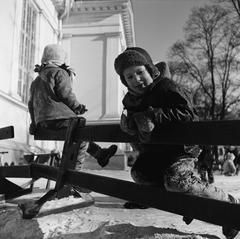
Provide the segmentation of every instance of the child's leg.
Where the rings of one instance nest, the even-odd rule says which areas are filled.
[[[92,156],[96,158],[99,164],[103,167],[107,165],[109,161],[110,158],[115,154],[117,150],[117,146],[116,145],[112,145],[108,148],[103,150],[100,146],[93,142],[89,142],[88,146],[87,143],[83,141],[79,143],[79,150],[77,160],[76,170],[80,170],[82,166],[85,156],[86,151]],[[71,119],[62,119],[58,120],[53,120],[45,121],[39,124],[39,127],[43,128],[48,129],[56,130],[68,127]]]
[[[110,147],[106,148],[101,148],[100,146],[93,142],[89,142],[88,149],[87,148],[87,153],[88,153],[92,156],[97,159],[98,164],[102,167],[104,167],[109,163],[109,159],[116,153],[117,149],[117,145],[111,145]]]
[[[209,184],[200,180],[201,179],[193,175],[194,163],[195,158],[186,158],[188,157],[180,159],[176,162],[172,164],[166,172],[165,177],[165,188],[169,191],[180,192],[189,194],[197,196],[215,199],[229,202],[238,203],[238,200],[231,195],[223,191],[222,189],[218,188],[212,184]],[[224,227],[223,226],[222,231],[225,236],[232,239],[238,234],[238,230],[232,228]]]
[[[134,181],[138,184],[149,185],[157,186],[165,190],[164,185],[163,172],[165,172],[161,169],[165,168],[165,165],[161,161],[156,158],[156,153],[152,152],[146,152],[142,153],[140,152],[137,157],[131,169],[131,176]],[[161,162],[160,164],[157,162]]]
[[[229,194],[225,192],[221,189],[211,184],[202,181],[201,179],[194,175],[193,171],[194,169],[194,163],[195,159],[193,158],[189,158],[185,157],[187,158],[181,158],[176,162],[171,165],[166,171],[165,177],[164,178],[164,182],[165,188],[169,191],[181,192],[190,194],[203,197],[221,200],[225,201],[229,201]]]
[[[77,155],[75,169],[77,171],[81,171],[86,155],[86,152],[88,147],[88,143],[84,141],[81,141],[77,143],[78,150]],[[72,186],[71,193],[74,197],[81,197],[84,195],[81,193],[89,193],[92,191],[78,186]]]
[[[55,130],[66,128],[69,126],[70,122],[71,119],[61,119],[59,120],[52,120],[41,122],[38,126],[41,130],[41,128]],[[88,143],[84,141],[79,141],[81,142],[76,143],[78,148],[76,163],[75,168],[76,171],[81,171],[82,167],[83,164],[85,159],[86,153],[88,147]],[[73,195],[76,197],[81,197],[81,192],[88,192],[90,191],[85,189],[77,186],[72,186],[74,187],[70,187],[69,194]]]
[[[78,149],[76,163],[75,170],[80,171],[81,171],[82,167],[83,164],[86,156],[86,152],[88,147],[88,143],[84,141],[81,141],[77,143],[78,147],[77,145]]]
[[[102,149],[99,145],[93,142],[89,142],[87,150],[87,154],[88,153],[92,156],[94,157],[95,154]]]
[[[71,119],[61,119],[59,120],[52,120],[41,122],[39,125],[40,129],[41,128],[56,130],[66,128],[69,126],[70,122]],[[77,170],[77,171],[81,170],[83,162],[84,162],[85,156],[87,150],[87,146],[88,146],[87,142],[81,141],[77,143],[79,148],[78,150],[76,163],[75,170]]]
[[[213,168],[212,170],[211,168],[207,170],[208,178],[208,182],[211,183],[209,184],[214,183],[214,177]]]
[[[200,177],[202,181],[207,182],[208,178],[207,180],[207,171],[203,169],[200,169]]]

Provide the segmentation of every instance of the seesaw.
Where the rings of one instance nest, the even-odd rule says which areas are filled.
[[[183,215],[187,223],[191,223],[191,219],[196,219],[218,225],[233,228],[240,230],[239,216],[240,214],[240,205],[233,203],[193,196],[181,193],[168,192],[157,187],[140,185],[132,182],[81,172],[73,171],[76,157],[76,151],[80,140],[103,142],[138,142],[137,138],[129,136],[120,130],[119,124],[93,125],[84,126],[84,124],[79,123],[79,119],[73,119],[68,129],[60,131],[45,131],[37,132],[34,139],[41,140],[65,140],[60,167],[56,168],[49,166],[37,164],[33,164],[24,166],[0,167],[0,174],[2,178],[7,177],[20,177],[39,178],[41,177],[56,181],[55,189],[50,190],[42,197],[33,203],[20,205],[23,214],[23,218],[32,218],[36,216],[44,203],[48,200],[57,197],[65,185],[70,185],[82,187],[100,193],[149,206],[158,209],[181,215]],[[234,145],[240,145],[240,121],[217,121],[195,122],[167,123],[162,124],[160,128],[160,134],[153,134],[150,143],[159,144],[185,144]]]

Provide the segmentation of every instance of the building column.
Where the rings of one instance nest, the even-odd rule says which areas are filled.
[[[72,34],[63,34],[63,37],[61,42],[63,47],[67,53],[67,62],[65,63],[70,64],[71,60],[71,44]]]
[[[118,32],[114,33],[108,33],[104,34],[105,36],[105,43],[104,50],[105,50],[104,54],[106,59],[105,62],[106,62],[105,69],[105,79],[103,79],[103,88],[105,92],[104,99],[105,97],[104,102],[103,108],[104,110],[101,119],[110,120],[119,120],[121,113],[122,106],[121,99],[122,93],[121,95],[122,90],[120,82],[119,77],[115,71],[114,66],[114,61],[117,56],[121,51],[121,43],[120,34],[121,33]]]

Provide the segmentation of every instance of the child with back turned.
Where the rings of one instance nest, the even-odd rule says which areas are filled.
[[[131,176],[136,183],[147,185],[154,185],[166,190],[226,201],[235,203],[239,203],[237,199],[220,189],[211,184],[204,182],[199,178],[194,175],[194,163],[196,159],[198,150],[191,147],[186,147],[182,145],[168,145],[152,144],[148,143],[151,138],[152,132],[161,132],[157,130],[161,123],[167,122],[194,121],[198,120],[191,99],[190,93],[178,85],[168,77],[162,73],[160,67],[168,67],[164,62],[156,67],[153,63],[151,57],[144,49],[137,47],[132,47],[127,49],[116,58],[114,64],[116,71],[119,75],[122,83],[127,87],[128,91],[123,100],[124,110],[121,119],[121,126],[122,130],[129,134],[138,136],[140,143],[134,145],[134,147],[139,153],[136,160],[131,169]],[[233,238],[239,233],[235,229],[223,227],[223,234],[228,238]]]
[[[70,67],[66,65],[66,59],[67,55],[61,45],[57,44],[50,44],[45,47],[43,53],[40,66],[36,65],[35,71],[38,75],[31,85],[30,90],[30,98],[28,104],[29,112],[31,117],[30,134],[34,134],[37,128],[40,130],[43,129],[49,129],[56,130],[68,127],[71,119],[83,114],[87,111],[85,105],[79,103],[75,95],[72,90],[72,81],[75,73]],[[105,167],[108,163],[110,158],[114,155],[117,149],[117,145],[112,145],[108,148],[102,148],[94,142],[90,142],[88,143],[83,141],[79,143],[79,148],[75,170],[81,170],[85,155],[86,152],[93,156],[101,167]]]

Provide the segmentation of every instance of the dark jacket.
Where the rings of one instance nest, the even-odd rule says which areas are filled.
[[[137,98],[137,97],[129,93],[126,94],[123,100],[124,107],[128,112],[129,118],[135,112],[140,112],[152,108],[151,119],[155,125],[156,129],[161,123],[166,122],[189,121],[194,121],[199,120],[195,112],[190,94],[186,90],[182,88],[169,78],[161,78],[159,75],[150,86],[146,94],[143,96]],[[159,152],[163,155],[167,155],[172,154],[173,158],[189,153],[185,150],[186,147],[179,145],[163,145],[142,143],[140,146],[142,152],[155,154]]]
[[[198,158],[198,163],[200,171],[201,170],[212,170],[213,166],[214,158],[212,150],[212,147],[209,145],[203,145],[199,147],[202,149],[202,150]]]
[[[30,98],[28,104],[28,106],[32,122],[32,123],[36,125],[41,122],[50,120],[63,119],[68,119],[76,116],[75,111],[79,108],[80,104],[77,100],[75,95],[72,91],[71,82],[71,78],[67,71],[53,64],[48,64],[41,68],[39,74],[36,78],[32,83],[30,89]]]

